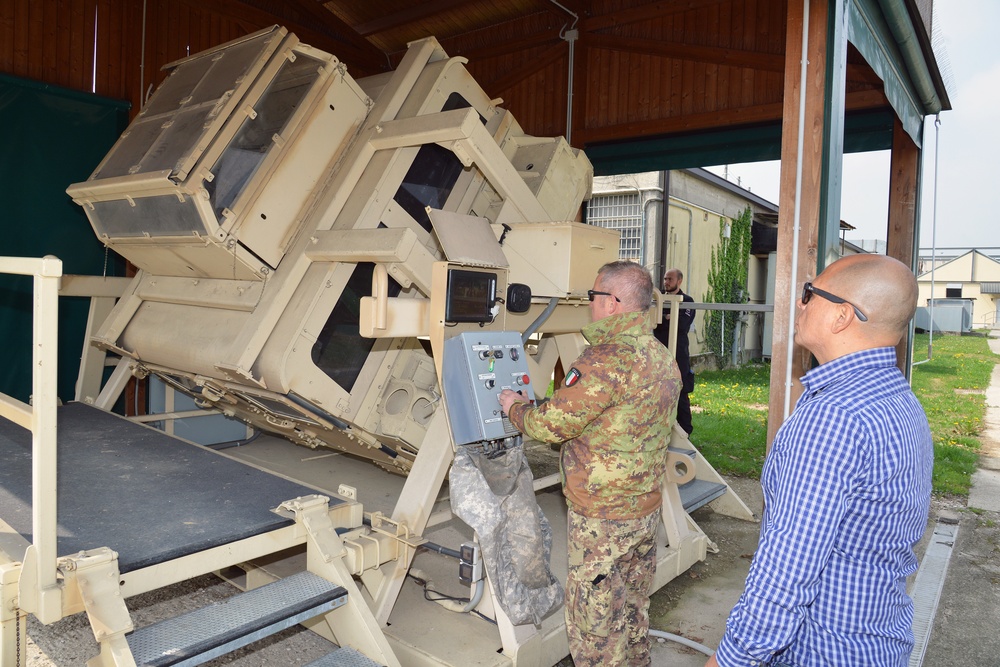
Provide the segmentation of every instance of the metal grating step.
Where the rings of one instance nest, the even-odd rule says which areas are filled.
[[[308,664],[304,667],[382,667],[382,666],[356,650],[348,647],[341,647],[331,653]]]
[[[940,518],[934,528],[932,537],[920,562],[919,568],[913,583],[911,594],[914,610],[912,625],[915,643],[909,659],[909,667],[919,667],[923,664],[949,565],[960,525],[942,522]]]
[[[678,447],[669,446],[668,449],[669,452],[683,455],[689,457],[693,462],[696,458],[697,452],[694,450]]]
[[[200,664],[338,607],[346,603],[346,590],[310,572],[303,572],[178,617],[159,622],[135,631],[127,639],[137,665],[143,667],[191,666]]]
[[[684,510],[690,513],[724,494],[728,488],[725,484],[712,482],[698,479],[694,479],[678,487],[682,503]]]

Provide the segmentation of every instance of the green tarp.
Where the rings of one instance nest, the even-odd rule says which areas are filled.
[[[64,192],[70,183],[86,180],[127,125],[129,104],[9,76],[0,75],[0,202],[0,256],[39,257],[52,254],[62,260],[65,274],[102,275],[105,271],[105,248],[96,238],[83,211]],[[31,386],[32,278],[25,276],[0,275],[0,349],[5,350],[0,368],[0,391],[25,402],[30,398]],[[85,298],[62,298],[59,311],[59,397],[64,401],[73,399],[89,304]],[[120,275],[120,263],[112,252],[108,259],[107,275]]]

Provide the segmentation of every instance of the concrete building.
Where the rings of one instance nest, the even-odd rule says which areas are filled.
[[[943,259],[941,255],[922,257],[921,265],[926,270],[918,276],[920,310],[917,316],[917,328],[929,329],[930,315],[929,310],[930,299],[934,299],[934,315],[935,331],[967,331],[974,328],[995,327],[998,322],[997,312],[1000,301],[1000,259],[977,249],[970,249],[954,257]]]
[[[748,280],[749,302],[755,304],[773,303],[773,265],[777,239],[778,206],[705,169],[693,168],[676,170],[594,177],[593,197],[587,205],[586,219],[588,223],[621,230],[620,257],[641,263],[649,269],[657,283],[668,268],[679,268],[685,274],[683,289],[697,301],[703,301],[709,287],[708,282],[712,251],[717,247],[729,221],[739,217],[749,205],[753,213],[751,252]],[[742,334],[741,358],[746,359],[768,356],[770,352],[770,316],[755,312],[747,318]],[[698,310],[690,333],[691,353],[694,362],[711,354],[705,347],[704,326],[706,311]],[[664,207],[664,192],[669,193]]]
[[[621,231],[620,257],[641,263],[651,271],[656,283],[668,268],[680,268],[685,275],[684,290],[700,303],[707,294],[712,252],[718,245],[729,221],[739,217],[748,205],[754,213],[751,234],[751,257],[748,269],[748,304],[773,304],[778,212],[776,205],[712,172],[698,167],[678,170],[594,177],[593,197],[587,205],[586,219],[588,223]],[[746,313],[741,331],[740,360],[771,356],[772,313]],[[715,353],[705,348],[704,325],[707,310],[698,310],[690,336],[691,352],[694,363]],[[857,254],[868,250],[841,238],[839,245],[841,255]],[[662,206],[665,189],[669,194],[667,207]],[[850,225],[841,220],[841,230],[853,230]]]

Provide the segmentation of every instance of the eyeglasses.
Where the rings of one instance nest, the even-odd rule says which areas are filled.
[[[802,304],[807,304],[810,300],[813,294],[815,294],[835,304],[846,304],[851,306],[859,320],[863,322],[867,322],[868,318],[858,307],[846,300],[831,293],[815,287],[811,282],[805,282],[803,288],[801,299]]]
[[[621,301],[618,297],[610,293],[601,291],[589,290],[587,292],[588,300],[593,303],[595,296],[601,295],[613,297],[615,301],[620,303]]]

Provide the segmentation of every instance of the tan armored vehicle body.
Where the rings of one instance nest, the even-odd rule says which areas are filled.
[[[503,305],[508,282],[526,283],[537,297],[582,298],[598,265],[617,256],[616,234],[572,222],[589,190],[593,170],[584,155],[560,139],[530,137],[467,73],[463,58],[449,58],[433,38],[413,43],[396,71],[355,81],[336,58],[301,43],[277,26],[169,65],[170,74],[89,180],[67,190],[85,210],[99,238],[141,270],[96,339],[99,345],[134,360],[134,374],[153,373],[207,405],[308,446],[329,446],[366,457],[391,470],[407,473],[441,401],[431,348],[444,334],[431,329],[454,325],[431,312],[435,261],[490,267],[498,275],[497,312],[490,322],[459,324],[448,335],[465,327],[514,328]],[[379,304],[370,304],[374,274],[386,287]],[[382,320],[361,335],[366,315],[381,308]],[[437,231],[428,214],[445,218]]]

